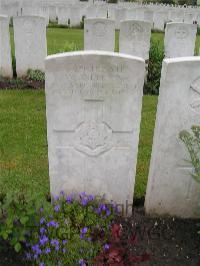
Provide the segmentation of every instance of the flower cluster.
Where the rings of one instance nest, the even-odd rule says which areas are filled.
[[[64,192],[61,192],[59,196],[54,197],[51,211],[46,215],[41,207],[39,214],[40,216],[38,224],[38,230],[34,237],[33,241],[27,245],[30,249],[26,256],[27,259],[33,261],[35,265],[43,266],[48,265],[80,265],[82,266],[92,264],[92,260],[102,248],[106,250],[108,249],[107,238],[108,233],[115,214],[115,208],[111,205],[106,205],[104,200],[99,199],[92,195],[87,195],[84,191],[78,195],[71,194],[66,196]]]

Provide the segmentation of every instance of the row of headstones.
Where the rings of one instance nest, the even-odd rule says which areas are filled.
[[[128,20],[120,22],[119,45],[119,52],[135,56],[141,57],[146,60],[150,59],[149,58],[149,54],[151,33],[152,24],[146,21]],[[175,23],[167,23],[165,31],[164,48],[165,46],[165,57],[169,58],[176,57],[193,56],[194,54],[195,45],[197,29],[197,24]],[[84,46],[85,50],[95,50],[114,51],[115,45],[115,23],[113,20],[103,19],[86,19],[84,24]]]
[[[51,192],[54,196],[63,191],[69,194],[83,191],[97,195],[104,195],[109,200],[113,200],[122,208],[123,214],[130,215],[133,199],[142,107],[143,87],[145,72],[145,61],[139,58],[117,53],[96,51],[84,51],[51,56],[46,58],[46,96],[47,118],[48,151]],[[181,130],[190,129],[191,125],[200,125],[200,57],[189,57],[185,58],[165,59],[163,63],[162,74],[151,160],[145,204],[146,212],[153,216],[168,215],[186,218],[200,217],[200,213],[196,211],[200,187],[191,177],[192,167],[184,159],[188,159],[186,150],[179,140],[179,134]]]
[[[22,77],[26,75],[28,69],[36,69],[40,70],[44,72],[44,61],[47,55],[46,29],[45,18],[41,17],[24,17],[22,16],[13,18],[15,55],[16,63],[16,71],[18,77]],[[13,74],[11,54],[10,36],[9,25],[9,18],[6,16],[0,16],[0,75],[4,77],[12,78]]]
[[[46,18],[46,23],[48,26],[49,21],[56,22],[58,18],[58,24],[72,26],[70,27],[80,26],[80,22],[82,21],[83,17],[90,18],[107,18],[115,20],[115,26],[118,30],[120,25],[120,20],[134,19],[137,20],[145,20],[153,23],[154,28],[159,30],[163,30],[165,23],[170,21],[175,22],[181,22],[192,23],[195,21],[200,25],[200,10],[183,10],[174,8],[168,9],[158,9],[152,10],[149,8],[143,8],[139,7],[128,8],[122,7],[116,8],[116,5],[85,5],[80,4],[76,5],[54,6],[45,7],[28,5],[20,8],[15,9],[9,6],[3,7],[1,12],[11,17],[16,16],[26,16],[30,15],[43,16]]]
[[[21,16],[13,18],[16,67],[17,75],[18,77],[25,76],[28,69],[38,69],[44,72],[44,60],[47,54],[46,31],[45,19],[41,17],[36,17],[32,16],[26,17]],[[146,60],[149,60],[149,55],[151,31],[151,23],[143,21],[137,21],[129,20],[127,21],[122,21],[120,27],[119,48],[120,52],[140,57]],[[175,23],[169,23],[166,28],[165,41],[165,57],[173,57],[190,56],[194,55],[194,51],[197,27],[195,24]],[[85,19],[84,40],[84,50],[95,50],[114,51],[115,45],[115,22],[107,19]],[[1,76],[8,77],[13,77],[12,68],[9,32],[9,18],[1,15],[0,20],[1,29],[0,30],[1,49],[0,56],[0,70]]]

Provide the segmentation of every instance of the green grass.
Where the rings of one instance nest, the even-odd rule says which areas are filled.
[[[45,102],[44,91],[32,91],[28,90],[24,91],[17,90],[0,91],[0,192],[4,193],[4,192],[18,189],[35,193],[47,194],[49,190],[48,164],[47,151],[46,128],[45,107]],[[144,96],[144,105],[142,117],[141,136],[137,176],[136,191],[136,196],[139,197],[144,196],[147,177],[149,161],[150,157],[153,128],[157,97],[149,96]]]

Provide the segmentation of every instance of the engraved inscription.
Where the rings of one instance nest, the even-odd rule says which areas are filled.
[[[175,35],[177,39],[185,39],[188,35],[189,34],[187,29],[183,26],[178,26],[175,31]]]
[[[88,121],[90,122],[85,122],[79,126],[75,133],[76,135],[76,143],[75,147],[76,149],[85,153],[92,156],[93,155],[97,155],[108,150],[112,147],[111,143],[112,131],[105,123],[101,122],[102,123],[98,123],[95,121]]]
[[[128,34],[128,38],[132,39],[133,38],[137,38],[135,37],[140,36],[140,34],[142,34],[144,30],[143,30],[142,26],[136,23],[131,25],[130,24]]]
[[[80,96],[85,100],[103,100],[108,97],[120,96],[130,92],[132,88],[129,83],[125,68],[123,65],[117,65],[111,68],[105,68],[103,69],[94,65],[89,66],[77,65],[72,69],[68,69],[61,74],[66,77],[67,82],[63,82],[62,86],[66,87],[65,91],[63,88],[59,90],[60,89],[55,88],[53,93],[57,96],[58,90],[61,97],[71,97]],[[110,77],[105,73],[110,72]],[[78,76],[74,79],[74,75]],[[111,81],[114,80],[115,82]]]
[[[95,24],[94,22],[93,31],[93,36],[97,37],[97,38],[105,36],[107,32],[107,29],[105,23],[101,22],[96,22]]]

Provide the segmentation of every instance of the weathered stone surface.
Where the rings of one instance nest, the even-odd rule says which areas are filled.
[[[170,58],[176,57],[193,56],[194,54],[195,45],[197,29],[197,25],[193,24],[179,23],[167,23],[165,33],[165,38],[164,42],[165,46],[165,57]]]
[[[147,213],[153,216],[160,215],[168,215],[186,218],[191,217],[200,217],[200,212],[195,214],[200,191],[200,186],[190,175],[192,167],[189,163],[184,160],[188,159],[188,152],[179,138],[180,131],[185,130],[190,130],[192,125],[200,125],[200,57],[189,57],[187,58],[165,59],[163,65],[160,91],[155,130],[149,176],[146,197],[145,207]]]
[[[28,69],[38,69],[44,72],[44,60],[47,54],[46,35],[46,23],[45,18],[41,17],[33,16],[23,16],[19,17],[13,17],[14,31],[15,53],[16,60],[16,64],[17,76],[20,77],[26,75]]]
[[[153,22],[154,12],[150,10],[146,10],[145,12],[144,10],[144,21],[148,21],[149,22],[153,25]]]
[[[57,7],[55,6],[49,6],[49,20],[52,22],[56,22],[57,18]]]
[[[85,19],[84,30],[84,49],[87,50],[100,50],[109,51],[113,52],[115,47],[115,23],[113,20],[105,19]]]
[[[12,67],[11,52],[10,42],[9,23],[9,18],[6,16],[0,16],[0,76],[7,77],[11,78],[13,75]]]
[[[183,22],[184,18],[184,12],[181,12],[176,10],[172,10],[170,13],[170,20],[173,22]]]
[[[58,19],[58,24],[61,25],[68,25],[69,19],[70,19],[69,10],[70,12],[69,7],[66,7],[62,6],[64,7],[60,7],[57,9]]]
[[[164,30],[164,26],[166,21],[168,21],[168,16],[166,12],[160,11],[158,12],[154,12],[154,29],[160,30]]]
[[[132,205],[137,156],[141,113],[144,76],[144,61],[134,57],[115,53],[95,51],[87,51],[62,54],[47,57],[46,62],[46,95],[48,138],[49,169],[50,173],[51,193],[56,196],[62,190],[68,193],[84,191],[98,195],[105,194],[107,199],[115,201],[120,204],[126,204],[126,200]]]
[[[141,57],[146,60],[149,58],[150,41],[151,33],[151,23],[144,21],[131,20],[121,21],[120,31],[119,44],[119,49],[121,53],[124,53],[136,56]]]
[[[70,9],[70,25],[71,27],[75,27],[80,26],[81,19],[81,15],[80,8],[77,6],[71,6]]]
[[[115,14],[114,12],[115,16],[115,27],[116,29],[120,29],[120,22],[124,20],[126,20],[127,16],[127,9],[125,8],[117,8],[114,10]]]

